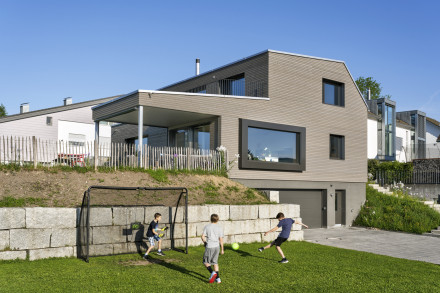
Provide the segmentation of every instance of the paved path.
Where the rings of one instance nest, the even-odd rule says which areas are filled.
[[[304,241],[353,250],[369,252],[377,254],[390,256],[398,258],[428,262],[436,264],[440,264],[440,238],[413,234],[352,227],[346,228],[341,226],[337,228],[321,229],[304,229]]]

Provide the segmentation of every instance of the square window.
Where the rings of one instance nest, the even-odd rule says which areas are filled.
[[[305,171],[305,128],[301,127],[271,123],[240,119],[240,155],[239,168],[244,169],[276,170],[285,171]]]
[[[344,136],[336,135],[330,135],[330,159],[335,159],[344,160],[345,158],[345,138]]]
[[[323,103],[331,105],[334,105],[344,107],[345,105],[345,100],[344,85],[345,84],[334,81],[323,79]]]

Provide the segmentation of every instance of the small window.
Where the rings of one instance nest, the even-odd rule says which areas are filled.
[[[52,126],[52,119],[53,121],[52,117],[48,116],[46,118],[46,122],[47,126]]]
[[[334,135],[330,135],[330,159],[337,159],[344,160],[345,158],[345,138],[344,136]]]
[[[345,106],[344,95],[344,85],[345,84],[334,81],[323,79],[323,103],[333,105],[344,107]]]

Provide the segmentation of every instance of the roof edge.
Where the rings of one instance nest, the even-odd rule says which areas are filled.
[[[198,93],[178,92],[168,91],[150,90],[146,90],[138,89],[127,94],[116,98],[101,104],[92,107],[92,110],[96,109],[102,106],[115,102],[119,100],[137,93],[163,94],[178,95],[199,96],[226,98],[244,99],[251,100],[260,100],[269,101],[270,99],[271,98],[263,97],[258,97],[240,96],[228,95],[206,94]]]

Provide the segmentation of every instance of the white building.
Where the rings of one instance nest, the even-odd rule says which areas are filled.
[[[19,139],[30,140],[32,136],[41,141],[49,148],[51,153],[50,158],[46,159],[47,163],[48,162],[61,154],[73,155],[81,153],[83,157],[93,153],[93,142],[95,138],[95,124],[92,118],[92,107],[111,100],[117,97],[117,96],[77,103],[73,103],[71,98],[64,99],[64,104],[61,106],[38,110],[33,111],[29,111],[29,104],[25,103],[20,106],[20,113],[0,118],[0,139],[4,145],[12,141],[14,142]],[[99,124],[99,139],[100,143],[111,143],[111,126],[104,122]],[[0,156],[4,161],[5,150],[3,146]],[[80,148],[90,144],[89,149]],[[23,149],[21,151],[24,155],[27,150]]]
[[[426,147],[427,157],[430,158],[440,158],[440,122],[432,118],[428,117],[426,119]]]

